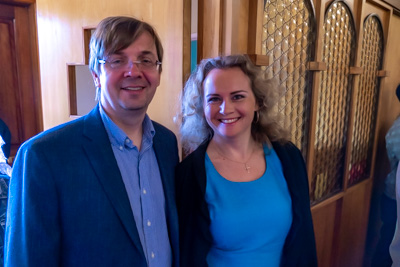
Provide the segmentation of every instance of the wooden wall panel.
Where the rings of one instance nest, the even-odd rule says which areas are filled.
[[[247,53],[248,31],[248,27],[247,23],[239,23],[243,21],[248,21],[249,17],[249,0],[224,0],[223,19],[224,19],[223,28],[224,30],[222,34],[222,54],[228,54]]]
[[[337,207],[338,202],[334,202],[328,203],[322,208],[317,208],[312,210],[312,215],[313,221],[316,240],[317,251],[318,263],[319,266],[330,266],[334,256],[332,252],[335,234],[335,218]]]
[[[381,2],[371,1],[373,0],[369,0],[365,2],[363,10],[363,18],[371,14],[375,14],[378,15],[381,21],[383,27],[385,40],[386,42],[388,39],[388,33],[389,25],[391,14],[391,8],[387,5]]]
[[[341,215],[340,230],[337,234],[339,238],[338,247],[338,261],[336,266],[345,267],[359,267],[363,266],[364,251],[365,247],[366,233],[368,222],[367,220],[369,212],[370,195],[371,195],[372,180],[370,179],[349,188],[343,198],[343,202]]]
[[[200,26],[198,34],[198,61],[205,58],[214,57],[221,55],[226,55],[242,53],[247,53],[254,50],[253,47],[248,45],[248,38],[250,33],[252,36],[256,33],[254,32],[249,33],[248,20],[249,22],[249,10],[255,10],[258,4],[261,5],[261,1],[257,0],[199,0],[199,6],[198,10],[199,14],[199,20],[198,22]],[[254,52],[249,53],[254,54]]]
[[[96,26],[104,17],[118,15],[126,15],[145,20],[155,27],[162,41],[164,48],[163,71],[161,77],[161,83],[151,104],[148,112],[151,118],[163,124],[177,133],[177,126],[172,122],[178,107],[178,96],[182,88],[183,15],[183,0],[140,0],[136,1],[122,0],[109,1],[105,0],[89,0],[85,1],[71,0],[37,0],[37,9],[38,32],[41,78],[44,128],[46,129],[70,120],[69,113],[67,63],[84,63],[83,34],[83,29]]]
[[[199,27],[198,36],[198,62],[204,58],[214,57],[219,55],[221,51],[222,47],[222,35],[222,28],[221,20],[222,22],[221,5],[222,5],[221,0],[198,0],[198,10],[199,14],[198,18],[198,22],[201,27]]]

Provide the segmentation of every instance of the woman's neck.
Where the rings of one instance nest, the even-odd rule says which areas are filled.
[[[239,158],[246,158],[259,146],[255,140],[250,136],[247,140],[243,140],[243,138],[239,139],[229,139],[215,138],[215,136],[214,136],[210,143],[212,149],[213,147],[217,153],[224,155],[231,155],[232,157]]]

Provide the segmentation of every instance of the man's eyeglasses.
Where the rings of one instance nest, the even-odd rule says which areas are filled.
[[[112,58],[104,59],[100,59],[97,61],[101,64],[108,64],[112,69],[117,70],[124,70],[130,68],[135,64],[136,64],[139,70],[145,71],[158,70],[160,65],[163,63],[159,61],[146,58],[139,60],[132,61],[130,60],[126,57],[119,57],[115,58],[111,57]]]

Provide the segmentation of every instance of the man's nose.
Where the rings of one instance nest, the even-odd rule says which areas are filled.
[[[139,61],[129,61],[127,65],[125,75],[130,76],[132,76],[136,74],[141,74],[141,70],[140,68]]]

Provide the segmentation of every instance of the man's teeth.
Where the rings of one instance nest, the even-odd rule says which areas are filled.
[[[221,119],[221,122],[226,123],[232,123],[237,121],[238,119],[239,118],[236,118],[232,119]]]
[[[141,87],[126,87],[123,89],[135,91],[137,90],[141,90],[143,88]]]

